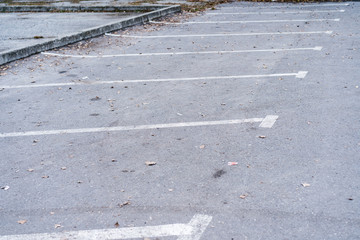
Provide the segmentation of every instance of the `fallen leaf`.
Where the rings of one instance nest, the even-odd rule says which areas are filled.
[[[54,227],[55,229],[63,227],[59,224],[55,224]]]
[[[127,201],[121,204],[119,204],[117,205],[121,208],[125,206],[130,204],[130,201]]]
[[[49,176],[45,175],[46,176],[42,176],[42,178],[47,179],[45,178],[49,178]]]
[[[198,148],[203,149],[205,148],[205,145],[199,145],[201,146]]]
[[[308,183],[302,183],[301,185],[304,187],[310,187],[310,184]]]
[[[68,168],[64,167],[61,167],[61,170],[66,170]]]
[[[113,225],[117,228],[120,226],[118,222],[117,222]]]
[[[9,189],[11,187],[7,186],[4,186],[0,188],[4,190],[5,190],[5,191]]]
[[[50,212],[51,215],[54,215],[56,213],[54,212]]]
[[[20,220],[16,222],[20,224],[24,224],[28,221],[26,220]]]
[[[241,200],[242,199],[244,199],[249,195],[247,194],[242,194],[244,195],[240,195]]]
[[[228,166],[238,165],[238,162],[228,162]]]
[[[33,172],[34,170],[35,169],[30,169],[32,168],[26,170],[29,172]]]
[[[262,135],[258,136],[258,137],[263,139],[267,137],[265,136]]]
[[[155,162],[151,161],[147,161],[144,163],[148,166],[152,166],[158,164]]]

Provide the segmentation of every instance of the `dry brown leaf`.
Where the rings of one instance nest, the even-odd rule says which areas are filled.
[[[61,167],[61,170],[66,170],[68,168],[64,167]]]
[[[118,222],[117,222],[113,225],[117,228],[120,226]]]
[[[158,164],[155,162],[151,161],[147,161],[144,163],[148,166],[152,166]]]
[[[240,195],[241,200],[242,199],[244,199],[249,195],[247,194],[242,194],[244,195]]]
[[[258,137],[263,139],[267,137],[265,136],[262,135],[258,136]]]
[[[32,168],[26,170],[29,172],[33,172],[34,170],[35,169],[30,169]]]
[[[63,227],[59,224],[55,224],[54,227],[55,229]]]
[[[28,221],[26,220],[20,220],[16,222],[20,224],[24,224]]]
[[[199,145],[201,146],[198,148],[203,149],[205,148],[205,145]]]

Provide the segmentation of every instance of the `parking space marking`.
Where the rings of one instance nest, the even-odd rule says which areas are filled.
[[[147,36],[127,35],[115,34],[111,34],[107,33],[104,35],[117,37],[134,38],[148,39],[159,38],[186,38],[199,37],[203,38],[208,37],[214,37],[235,36],[251,36],[272,35],[286,35],[317,34],[331,34],[334,32],[332,31],[312,31],[308,32],[276,32],[262,33],[264,32],[256,33],[230,33],[210,34],[202,34],[182,35],[167,35]]]
[[[298,51],[308,51],[306,50],[320,51],[322,50],[322,46],[315,46],[317,47],[307,48],[295,48],[273,49],[260,49],[254,50],[256,49],[248,50],[242,50],[220,51],[206,51],[196,52],[198,51],[192,52],[178,52],[156,53],[143,53],[125,54],[103,55],[77,55],[61,54],[49,52],[43,52],[40,54],[58,57],[84,58],[101,58],[124,57],[131,57],[154,56],[160,56],[179,55],[183,55],[206,54],[220,54],[247,53],[270,52],[275,52]]]
[[[224,125],[261,122],[260,127],[267,128],[271,128],[273,124],[269,124],[269,118],[271,118],[274,124],[278,116],[273,116],[271,117],[267,116],[263,118],[235,119],[231,120],[209,121],[191,122],[185,122],[162,124],[140,125],[121,126],[113,127],[85,128],[73,129],[52,130],[36,131],[16,132],[4,133],[0,133],[0,138],[17,137],[35,136],[48,135],[59,135],[68,134],[85,133],[108,132],[125,131],[140,130],[159,129],[168,128],[191,127],[205,126]]]
[[[101,81],[85,81],[62,83],[36,84],[20,85],[6,85],[0,86],[0,89],[15,89],[28,88],[51,87],[71,86],[82,85],[92,85],[111,84],[134,83],[140,83],[163,82],[170,82],[183,81],[216,80],[221,80],[219,79],[228,80],[238,79],[253,78],[258,78],[281,77],[288,77],[293,76],[297,78],[305,78],[308,72],[306,71],[300,71],[297,73],[285,73],[271,74],[249,75],[244,75],[222,76],[195,77],[181,78],[176,78],[154,79],[145,79],[123,80]]]
[[[179,236],[178,240],[199,240],[205,230],[212,219],[212,216],[204,215],[195,215],[188,224],[173,224],[153,226],[120,228],[104,229],[75,231],[51,233],[31,234],[14,235],[0,236],[0,240],[45,240],[52,239],[56,240],[71,239],[84,240],[113,239],[123,239],[146,238],[164,237],[173,236]]]
[[[336,3],[334,4],[315,4],[299,5],[295,5],[271,6],[262,7],[258,6],[254,6],[236,7],[221,7],[218,9],[230,9],[239,8],[243,9],[247,8],[265,9],[272,8],[282,8],[287,9],[292,7],[297,8],[312,7],[334,7],[343,6],[347,6],[351,5],[347,3],[344,4],[340,3]]]
[[[250,23],[273,23],[292,22],[316,22],[333,21],[337,22],[341,19],[337,18],[335,19],[294,19],[274,20],[258,20],[238,21],[206,21],[200,22],[202,21],[196,22],[180,22],[182,23],[176,22],[164,22],[152,21],[148,21],[151,23],[160,24],[173,25],[177,25],[196,24],[224,24],[241,23],[245,24]]]
[[[80,85],[93,85],[110,84],[133,83],[140,83],[161,82],[165,82],[188,81],[211,80],[221,80],[219,79],[228,80],[234,79],[257,78],[280,77],[294,76],[297,78],[305,78],[308,72],[306,71],[300,71],[297,73],[287,73],[271,74],[249,75],[244,75],[222,76],[195,77],[181,78],[176,78],[154,79],[145,79],[123,80],[101,81],[85,81],[62,83],[36,84],[22,85],[6,85],[0,86],[0,89],[14,89],[27,88],[50,87],[73,86]]]
[[[206,15],[254,15],[273,14],[293,14],[312,13],[342,13],[346,11],[342,9],[340,10],[320,10],[300,11],[302,10],[296,11],[283,11],[265,12],[239,12],[227,13],[229,12],[221,13],[217,13],[209,12],[211,13],[206,13]]]

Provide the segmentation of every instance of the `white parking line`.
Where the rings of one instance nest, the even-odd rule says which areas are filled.
[[[347,3],[344,4],[340,3],[337,3],[333,4],[314,4],[298,5],[292,4],[272,6],[260,7],[262,6],[253,6],[235,7],[219,7],[219,9],[229,9],[240,8],[242,9],[247,8],[245,9],[252,8],[260,9],[277,8],[283,8],[285,9],[290,8],[292,7],[297,8],[314,7],[331,7],[336,6],[334,7],[343,6],[347,6],[351,5]]]
[[[45,55],[61,57],[82,58],[101,58],[124,57],[130,57],[153,56],[159,56],[178,55],[182,55],[205,54],[215,54],[246,53],[269,52],[274,52],[297,51],[306,51],[308,50],[319,51],[323,50],[321,46],[315,46],[317,47],[309,48],[295,48],[273,49],[262,49],[254,50],[256,49],[248,50],[243,50],[221,51],[213,51],[191,52],[178,52],[156,53],[143,53],[125,54],[103,55],[96,55],[98,56],[90,55],[76,55],[62,54],[47,52],[42,52],[41,54]]]
[[[309,32],[279,32],[259,33],[229,33],[209,34],[202,34],[182,35],[168,35],[148,36],[141,36],[131,35],[111,34],[107,33],[104,35],[117,37],[134,38],[148,39],[161,38],[185,38],[190,37],[188,38],[197,37],[222,37],[227,36],[225,37],[232,36],[251,36],[272,35],[287,35],[316,34],[331,34],[334,32],[332,31],[313,31]]]
[[[125,131],[140,130],[159,129],[168,128],[191,127],[203,126],[226,125],[233,124],[250,123],[261,122],[265,121],[265,123],[261,123],[259,127],[270,128],[272,127],[278,117],[279,116],[267,116],[263,118],[237,119],[231,120],[209,121],[193,122],[188,122],[172,123],[164,124],[142,125],[123,126],[111,127],[88,128],[70,129],[54,130],[34,131],[20,132],[0,133],[0,138],[17,137],[35,136],[50,135],[59,135],[68,134],[85,133],[108,132]],[[271,125],[269,122],[271,118],[273,122]]]
[[[300,11],[282,11],[264,12],[235,12],[231,13],[227,12],[220,13],[222,12],[214,13],[215,12],[206,13],[206,15],[255,15],[274,14],[294,14],[313,13],[342,13],[346,11],[342,9],[340,10],[318,10],[304,11],[298,10]]]
[[[0,236],[0,240],[47,240],[51,239],[56,240],[72,239],[83,240],[116,239],[151,238],[173,236],[179,236],[178,240],[199,240],[201,236],[212,219],[212,217],[207,215],[195,215],[188,224],[174,224],[154,226],[138,227],[121,228],[90,230],[63,232],[52,233],[32,234],[14,235]]]
[[[158,24],[175,25],[194,24],[222,24],[241,23],[245,24],[250,23],[273,23],[292,22],[316,22],[333,21],[337,22],[341,20],[338,18],[334,19],[295,19],[275,20],[258,20],[238,21],[218,21],[190,22],[181,22],[183,23],[175,22],[165,22],[150,21],[148,22]]]
[[[215,80],[219,79],[228,80],[236,79],[255,78],[281,77],[293,76],[297,78],[305,78],[308,72],[306,71],[300,71],[297,73],[287,73],[271,74],[249,75],[220,76],[197,77],[181,78],[177,78],[155,79],[122,80],[102,81],[85,81],[87,82],[81,81],[77,82],[59,83],[39,84],[17,85],[6,85],[0,86],[0,89],[13,89],[28,88],[51,87],[71,86],[80,85],[92,85],[111,84],[134,83],[139,83],[162,82],[167,82],[184,81]]]
[[[297,73],[286,73],[272,74],[250,75],[245,75],[223,76],[217,76],[201,77],[179,78],[155,79],[122,80],[102,81],[86,81],[62,83],[37,84],[27,85],[6,85],[0,86],[0,89],[14,89],[27,88],[50,87],[72,86],[81,85],[93,85],[110,84],[133,83],[139,83],[162,82],[186,81],[212,80],[222,79],[225,80],[237,79],[252,78],[258,78],[277,77],[281,77],[294,76],[297,78],[305,78],[308,72],[306,71],[300,71]]]

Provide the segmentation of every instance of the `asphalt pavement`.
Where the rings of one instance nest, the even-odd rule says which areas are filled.
[[[3,66],[0,75],[0,157],[0,239],[176,239],[180,240],[257,239],[360,239],[359,118],[359,33],[360,6],[359,2],[307,4],[294,4],[237,2],[221,5],[202,14],[182,14],[43,53]]]

